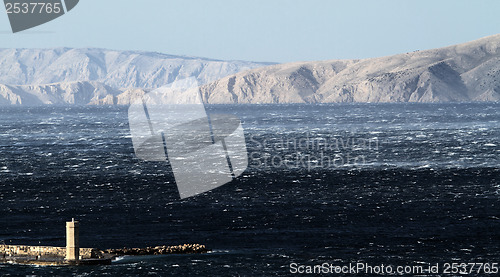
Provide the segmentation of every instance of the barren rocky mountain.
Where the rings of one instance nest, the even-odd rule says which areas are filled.
[[[0,105],[74,104],[113,105],[127,105],[134,98],[173,81],[194,76],[201,85],[201,94],[206,103],[325,103],[348,102],[447,102],[500,101],[500,34],[467,43],[436,49],[400,54],[392,56],[359,60],[337,60],[293,63],[272,65],[261,63],[234,61],[221,61],[144,52],[103,50],[99,49],[12,49],[0,50]]]
[[[270,64],[239,61],[223,61],[192,57],[176,56],[157,53],[134,51],[118,51],[88,48],[81,49],[61,48],[53,49],[0,49],[0,104],[28,105],[45,104],[84,104],[105,102],[121,93],[142,89],[153,89],[180,79],[195,77],[201,85],[241,71],[264,66]]]
[[[386,57],[358,60],[339,60],[295,63],[275,65],[256,69],[226,77],[202,88],[203,95],[207,103],[322,103],[345,102],[437,102],[460,101],[500,101],[500,35],[495,35],[471,42],[443,48],[402,54]]]

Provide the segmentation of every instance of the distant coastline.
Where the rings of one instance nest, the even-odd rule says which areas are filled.
[[[174,56],[156,53],[94,49],[0,49],[0,105],[128,105],[134,100],[157,88],[177,80],[192,77],[197,79],[204,102],[211,104],[343,103],[348,102],[364,103],[415,102],[500,102],[500,66],[497,61],[500,57],[500,34],[470,42],[437,49],[418,51],[385,57],[360,60],[338,60],[276,64],[235,61],[221,61],[198,58]]]

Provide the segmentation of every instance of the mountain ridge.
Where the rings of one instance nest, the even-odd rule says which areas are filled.
[[[256,69],[226,77],[202,87],[203,94],[207,103],[324,103],[351,102],[437,102],[500,101],[500,34],[469,42],[436,49],[417,51],[384,57],[356,60],[335,60],[282,64]]]
[[[170,55],[155,52],[137,51],[124,51],[93,48],[62,48],[34,49],[0,49],[0,83],[11,85],[41,85],[66,82],[97,81],[116,88],[129,88],[134,87],[147,88],[156,88],[180,78],[195,77],[200,84],[206,83],[237,72],[270,64],[241,61],[226,61],[195,57]]]
[[[92,48],[16,49],[0,49],[0,105],[74,104],[79,105],[128,105],[132,100],[156,88],[183,78],[194,77],[199,81],[203,102],[217,104],[242,103],[325,103],[352,102],[451,102],[500,101],[500,35],[494,35],[469,42],[435,49],[410,52],[389,56],[365,59],[297,62],[282,64],[259,63],[240,61],[223,61],[203,58],[178,56],[154,52],[136,51],[122,51]]]

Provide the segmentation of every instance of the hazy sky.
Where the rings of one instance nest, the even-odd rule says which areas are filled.
[[[401,0],[354,0],[344,1],[322,0],[116,0],[80,0],[80,4],[66,15],[46,24],[18,34],[12,34],[5,10],[0,10],[0,48],[93,47],[113,49],[144,50],[180,55],[197,56],[219,59],[283,62],[310,60],[341,59],[374,57],[439,47],[465,42],[500,32],[500,1],[494,0],[461,1],[455,0],[444,1],[428,0],[409,1]]]

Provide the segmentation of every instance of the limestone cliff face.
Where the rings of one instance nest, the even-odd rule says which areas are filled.
[[[109,94],[107,95],[103,98],[94,99],[88,104],[93,105],[130,105],[133,101],[137,99],[141,99],[143,95],[150,91],[146,89],[128,89],[117,95],[115,94]]]
[[[45,85],[28,85],[24,86],[0,85],[0,104],[21,105],[64,104],[85,105],[109,95],[117,95],[122,93],[120,90],[114,89],[108,86],[98,82],[75,82],[73,83],[60,83]]]
[[[346,102],[438,102],[461,101],[500,101],[500,34],[471,42],[444,48],[409,53],[392,56],[362,60],[346,60],[294,63],[271,66],[252,70],[227,77],[202,87],[202,93],[205,101],[209,103],[323,103]]]

